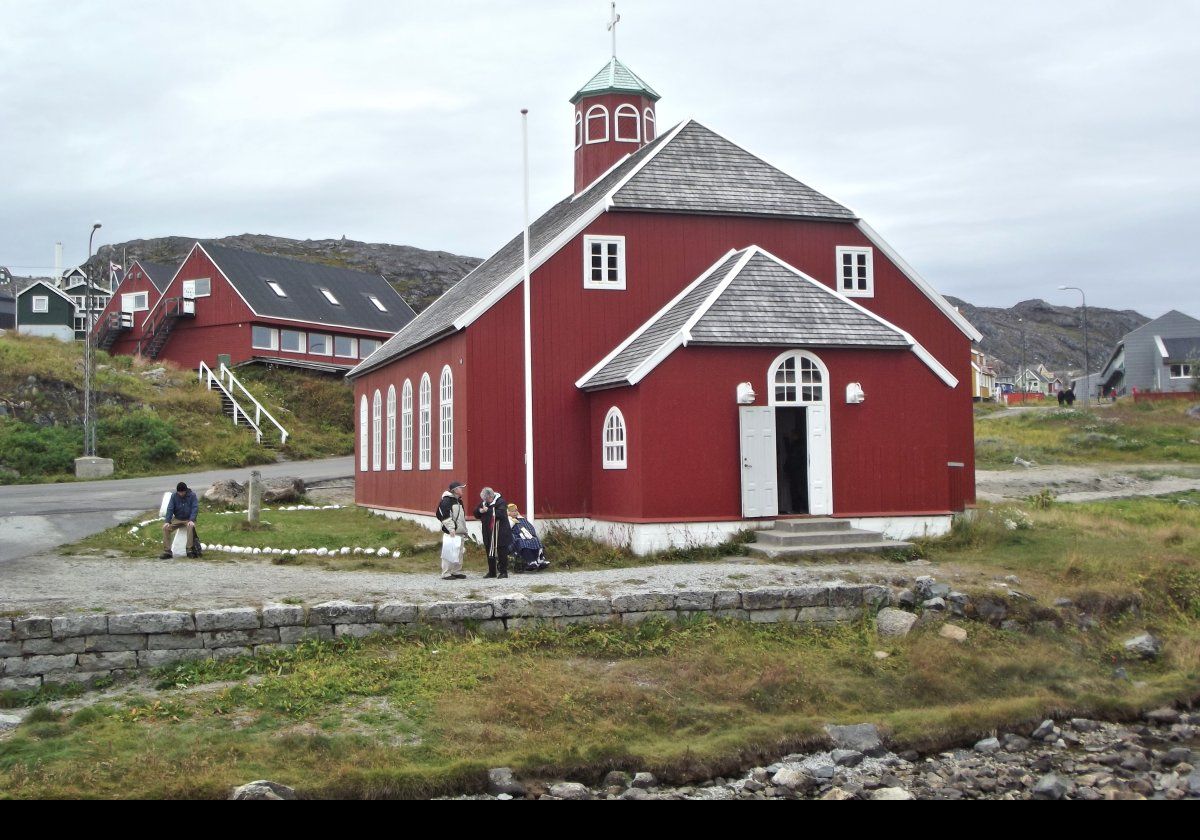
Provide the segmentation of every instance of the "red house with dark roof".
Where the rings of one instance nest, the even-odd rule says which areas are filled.
[[[686,543],[717,541],[735,531],[786,516],[832,516],[895,538],[943,532],[974,497],[970,348],[980,334],[858,215],[691,119],[656,134],[655,105],[659,95],[615,58],[574,96],[575,190],[530,226],[534,511],[535,516],[645,552]],[[449,480],[465,481],[473,493],[488,484],[525,508],[522,294],[522,237],[518,234],[351,372],[358,407],[357,504],[436,527],[431,512]]]
[[[136,280],[125,279],[101,321],[98,342],[112,341],[112,350],[172,361],[184,367],[196,368],[202,360],[212,367],[226,355],[231,366],[255,362],[332,372],[347,372],[413,319],[414,312],[383,276],[241,250],[217,244],[198,242],[162,286],[155,275],[165,276],[165,272],[142,264]],[[133,316],[120,323],[122,311]]]

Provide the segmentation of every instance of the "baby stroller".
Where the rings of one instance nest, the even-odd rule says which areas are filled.
[[[535,572],[543,570],[548,567],[550,563],[546,560],[544,549],[533,526],[523,517],[517,517],[512,524],[512,542],[510,548],[513,571],[518,572]]]

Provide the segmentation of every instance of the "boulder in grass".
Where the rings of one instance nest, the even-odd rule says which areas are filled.
[[[287,786],[268,780],[257,780],[234,789],[230,797],[231,800],[297,800],[295,790]]]
[[[233,480],[224,480],[213,483],[204,493],[205,499],[216,504],[231,506],[238,506],[245,505],[247,500],[247,491],[245,486]]]
[[[263,491],[262,500],[263,504],[273,504],[296,501],[302,497],[307,490],[304,481],[297,477],[286,477],[269,479],[263,482]]]
[[[1145,659],[1156,659],[1160,653],[1162,648],[1162,642],[1150,633],[1144,633],[1125,641],[1123,646],[1127,653]]]

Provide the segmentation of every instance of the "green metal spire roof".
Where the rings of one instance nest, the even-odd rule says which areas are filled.
[[[629,93],[640,94],[655,101],[661,98],[655,91],[614,56],[603,68],[570,99],[573,105],[586,96],[608,93]]]

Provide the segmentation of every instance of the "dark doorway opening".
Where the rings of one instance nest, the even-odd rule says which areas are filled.
[[[808,488],[808,459],[806,409],[802,407],[776,409],[777,470],[779,503],[778,508],[780,514],[805,514],[809,513]]]

